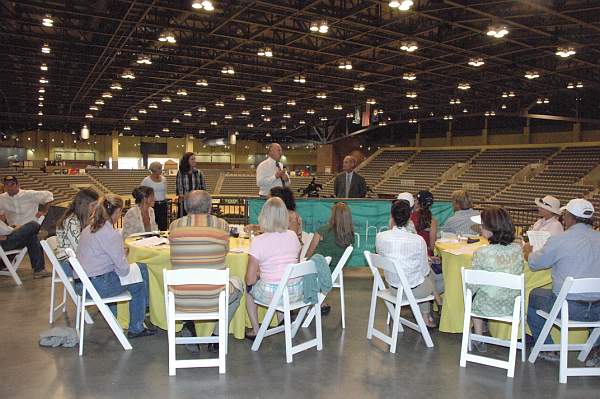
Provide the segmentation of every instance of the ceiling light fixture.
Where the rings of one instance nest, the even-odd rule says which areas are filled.
[[[135,116],[131,116],[130,119],[132,121],[138,121],[139,119],[138,117],[134,115]]]
[[[127,125],[126,124],[123,128],[123,130],[130,131],[131,129],[131,127]]]
[[[173,101],[169,98],[171,97],[166,96],[162,98],[161,101],[161,102],[170,103]]]
[[[535,79],[540,77],[540,76],[539,72],[535,71],[527,71],[524,76],[528,79],[530,80]]]
[[[204,9],[205,11],[209,11],[209,12],[214,10],[214,6],[210,0],[194,0],[192,3],[192,8],[199,10]]]
[[[170,132],[170,129],[165,127],[165,128],[162,129],[162,133],[163,132],[167,133]]]
[[[288,113],[284,113],[286,114],[283,114],[283,118],[290,119],[291,117],[292,116]]]
[[[311,22],[310,29],[311,32],[317,33],[321,33],[323,34],[328,33],[329,29],[329,27],[326,20],[318,20],[320,21],[315,21]]]
[[[254,124],[252,123],[248,123],[246,126],[249,128],[253,128],[254,126]]]
[[[159,108],[157,107],[159,106],[155,103],[150,103],[148,106],[148,108],[155,109]]]
[[[191,117],[192,116],[192,112],[188,111],[184,111],[186,112],[183,112],[183,115],[187,117]]]
[[[304,120],[300,120],[297,122],[301,125],[304,125],[306,122]]]
[[[220,101],[216,101],[215,104],[215,106],[219,107],[223,107],[225,106],[224,102]]]
[[[335,104],[337,105],[334,105],[333,109],[336,110],[342,110],[343,108],[344,107],[340,104]]]
[[[105,92],[101,95],[103,99],[104,98],[111,98],[113,97],[111,93],[109,92]]]
[[[413,124],[418,122],[416,118],[412,118],[407,121],[412,124]]]
[[[321,119],[319,120],[323,121],[327,121],[329,119],[325,116],[323,116],[319,118]]]
[[[46,14],[42,19],[42,25],[46,27],[53,27],[54,21],[50,14]]]
[[[93,105],[89,107],[89,110],[94,111],[98,111],[99,109],[100,108],[94,105]]]
[[[151,65],[152,63],[152,61],[150,57],[145,55],[139,55],[136,62],[139,64]]]
[[[402,77],[404,80],[413,81],[416,79],[416,74],[411,72],[406,72],[408,73],[404,73]]]
[[[315,110],[313,109],[307,109],[306,113],[311,115],[315,113]]]
[[[203,106],[201,106],[197,108],[197,111],[200,112],[207,112],[207,108]]]
[[[238,94],[237,96],[236,94],[235,100],[240,101],[245,101],[246,99],[244,94]]]
[[[475,67],[479,67],[485,64],[483,58],[479,57],[473,57],[475,58],[470,58],[468,62],[468,65]]]
[[[269,86],[262,86],[260,90],[261,92],[266,93],[270,93],[272,92],[272,88]]]
[[[390,0],[389,4],[388,4],[390,8],[396,8],[400,10],[401,11],[408,11],[414,4],[415,3],[411,0]]]
[[[43,116],[43,112],[40,110],[37,115],[39,116]]]
[[[139,115],[140,114],[147,114],[147,113],[146,109],[142,109],[144,108],[138,110]]]
[[[175,37],[173,32],[169,31],[165,31],[161,33],[158,39],[160,42],[164,42],[173,44],[177,41]]]
[[[576,54],[574,47],[570,46],[561,46],[563,47],[558,47],[555,54],[560,57],[562,58],[566,58]]]
[[[400,49],[407,52],[413,52],[417,50],[418,48],[418,46],[416,42],[414,41],[404,41],[406,42],[402,42],[401,45]]]
[[[296,101],[292,99],[288,99],[286,103],[286,105],[290,106],[294,106],[296,105]]]
[[[196,81],[196,85],[198,86],[202,86],[204,87],[208,86],[208,83],[206,79],[199,79]]]
[[[113,82],[110,87],[111,90],[122,90],[122,85],[118,82]]]
[[[45,77],[42,77],[39,79],[39,83],[44,84],[45,84],[49,83],[49,79],[48,81]]]
[[[273,52],[271,48],[269,47],[262,47],[258,49],[257,54],[258,56],[270,58],[273,57]]]
[[[232,115],[228,114],[227,114],[223,117],[226,119],[232,119]]]
[[[85,118],[90,119],[94,118],[93,117],[93,115],[88,113],[88,114],[85,115]]]
[[[369,98],[366,100],[366,104],[370,104],[372,105],[376,104],[376,100],[373,98]]]
[[[451,98],[449,101],[450,104],[453,105],[461,104],[461,100],[458,98]]]
[[[325,99],[327,98],[327,94],[324,92],[319,92],[316,94],[316,98],[321,99]]]
[[[186,96],[188,95],[187,90],[183,89],[178,89],[177,93],[176,94],[180,96]]]
[[[263,117],[263,121],[266,122],[270,122],[271,120],[271,118],[269,117]]]
[[[352,64],[350,60],[343,60],[338,63],[338,68],[344,70],[350,70],[353,68]]]
[[[45,54],[49,54],[51,53],[51,49],[47,43],[44,43],[41,49],[41,52]]]
[[[43,71],[47,71],[48,69],[48,68],[47,64],[43,63],[42,65],[41,63],[40,70]]]
[[[44,101],[45,100],[44,96],[39,96],[38,99],[38,101]]]
[[[296,75],[293,80],[295,83],[299,83],[303,84],[306,83],[306,77],[303,75]]]
[[[90,131],[87,125],[84,124],[81,129],[80,133],[80,137],[85,140],[89,139],[90,135]]]
[[[250,111],[248,110],[244,110],[240,113],[245,116],[249,116],[250,115]]]
[[[488,29],[487,34],[488,36],[497,38],[501,38],[505,36],[509,33],[509,31],[507,27],[503,25],[491,25]]]
[[[233,67],[229,65],[225,65],[221,70],[222,75],[223,74],[234,75],[235,73],[235,71]]]
[[[407,91],[409,92],[406,92],[405,96],[408,98],[415,98],[419,95],[416,92],[412,91]]]
[[[215,126],[219,125],[218,124],[218,122],[213,120],[213,121],[210,122],[210,125]]]
[[[262,108],[262,110],[268,111],[272,111],[270,110],[272,109],[270,105],[264,105]]]
[[[43,87],[39,89],[38,92],[39,93],[43,93],[41,94],[45,93],[45,89]]]
[[[409,110],[417,110],[419,109],[419,105],[417,104],[412,104],[408,106]]]
[[[469,83],[467,82],[462,82],[457,85],[458,89],[463,90],[469,90],[471,87]]]
[[[350,119],[354,118],[354,114],[352,113],[347,113],[346,116],[346,118]]]
[[[132,70],[129,69],[125,69],[122,74],[121,77],[125,79],[135,79],[135,76]]]
[[[106,103],[101,99],[97,99],[96,101],[95,99],[95,104],[98,105],[103,105]]]
[[[501,107],[501,109],[506,109],[507,107],[507,105],[506,104],[502,104]]]

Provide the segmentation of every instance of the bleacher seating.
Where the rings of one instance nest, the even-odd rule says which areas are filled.
[[[248,173],[226,173],[224,176],[224,180],[218,195],[230,195],[253,196],[258,196],[258,190],[256,184],[256,178],[254,172],[252,174]]]
[[[374,188],[377,183],[381,180],[384,173],[397,163],[406,161],[408,159],[416,152],[412,151],[399,151],[391,149],[385,149],[378,154],[369,162],[360,168],[358,172],[360,175],[364,177],[366,182],[369,187]]]
[[[549,160],[545,169],[529,180],[512,184],[491,198],[494,202],[517,204],[531,204],[532,198],[553,195],[565,203],[570,199],[577,197],[584,197],[593,190],[594,186],[577,185],[578,181],[600,163],[600,147],[567,147]]]
[[[400,176],[393,176],[385,179],[375,187],[375,191],[381,193],[394,194],[406,191],[414,193],[420,190],[428,190],[440,181],[442,174],[455,164],[461,162],[466,162],[480,151],[475,150],[424,150],[417,153],[411,160],[407,168],[402,172]]]

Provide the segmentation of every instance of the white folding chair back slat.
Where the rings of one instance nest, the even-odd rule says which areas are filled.
[[[465,306],[463,331],[460,360],[460,367],[466,367],[466,361],[507,369],[507,376],[513,379],[515,367],[517,349],[521,349],[522,361],[525,361],[526,351],[525,336],[524,279],[524,275],[515,275],[507,273],[467,269],[463,267],[461,271],[464,301]],[[491,317],[479,315],[472,312],[472,304],[473,294],[468,285],[478,285],[491,286],[511,289],[519,291],[519,295],[515,298],[512,315],[508,316]],[[470,333],[471,317],[493,320],[511,324],[511,339],[507,340]],[[501,346],[509,347],[509,357],[507,361],[476,355],[469,352],[472,340]],[[518,342],[519,325],[521,325],[521,342]]]
[[[56,236],[53,236],[39,242],[42,247],[52,266],[51,292],[50,297],[49,323],[52,324],[54,321],[54,316],[56,311],[61,308],[63,313],[66,312],[67,296],[68,295],[77,307],[79,296],[75,291],[72,278],[67,275],[60,262],[55,255],[55,251],[58,245]],[[57,305],[55,305],[57,284],[63,284],[63,292],[62,301]],[[85,314],[85,319],[88,324],[92,324],[94,322],[86,309]],[[79,318],[79,312],[75,312],[77,313],[76,317]],[[77,319],[76,326],[79,325]]]
[[[342,328],[345,329],[345,295],[344,288],[343,269],[345,265],[350,257],[354,249],[353,246],[348,246],[345,250],[332,273],[332,288],[338,288],[340,291],[340,298],[341,318]],[[314,311],[315,310],[311,309],[303,323],[302,328],[308,328],[313,319],[315,315]]]
[[[531,363],[535,362],[540,351],[560,351],[559,383],[567,383],[568,376],[600,376],[600,367],[568,367],[568,351],[579,351],[578,360],[584,362],[595,344],[600,337],[600,321],[570,321],[567,295],[574,294],[600,293],[600,278],[590,278],[576,279],[567,276],[549,314],[538,309],[537,314],[546,319],[545,323],[528,359]],[[569,328],[588,328],[592,330],[585,344],[569,344]],[[560,327],[560,344],[544,344],[553,326]]]
[[[267,312],[262,322],[258,333],[254,341],[251,350],[256,351],[259,349],[264,337],[279,333],[284,331],[285,335],[286,351],[286,362],[290,364],[293,360],[293,355],[299,352],[315,347],[320,351],[322,348],[322,331],[320,307],[325,297],[322,293],[318,293],[318,300],[316,304],[309,304],[302,301],[290,303],[287,287],[289,280],[293,278],[300,278],[317,272],[314,261],[305,261],[300,263],[288,265],[273,297],[269,304],[261,303],[255,299],[255,303],[260,306],[267,307]],[[316,338],[294,346],[291,341],[296,335],[303,320],[306,315],[310,307],[315,313],[315,318]],[[284,316],[284,325],[269,329],[269,325],[276,311],[283,312]],[[290,310],[300,309],[293,323],[291,319]],[[331,261],[331,257],[326,257],[327,265]]]
[[[397,343],[398,333],[404,330],[402,325],[405,325],[421,334],[427,347],[433,347],[434,345],[418,305],[420,303],[434,300],[433,294],[423,298],[415,298],[405,276],[403,271],[394,260],[367,251],[363,251],[366,259],[373,276],[373,286],[368,324],[367,339],[371,340],[373,336],[381,340],[390,346],[390,352],[395,354]],[[383,299],[389,315],[393,321],[391,335],[387,335],[374,327],[376,308],[378,298]],[[379,269],[386,270],[399,276],[400,283],[394,295],[392,289],[387,288],[381,275]],[[417,322],[416,324],[404,318],[400,317],[401,307],[407,305],[410,307]]]
[[[131,300],[131,295],[127,292],[114,297],[101,298],[99,294],[91,282],[72,249],[67,248],[66,252],[69,257],[69,261],[81,283],[83,287],[81,296],[79,296],[78,311],[80,314],[79,319],[79,355],[82,356],[83,352],[83,346],[85,322],[85,311],[88,306],[96,306],[121,344],[124,350],[131,350],[132,347],[107,304],[119,302],[123,302]],[[91,298],[87,298],[88,293]]]
[[[308,233],[303,231],[302,234],[302,246],[299,258],[300,260],[304,260],[304,259],[309,248],[309,247],[314,235],[314,233]]]
[[[226,373],[226,356],[228,348],[228,315],[229,293],[229,270],[211,269],[191,269],[163,270],[164,291],[167,319],[169,370],[169,376],[175,376],[177,368],[218,367],[221,374]],[[211,285],[224,287],[219,294],[217,312],[206,312],[202,311],[194,312],[181,312],[176,309],[175,295],[171,288],[182,285]],[[218,320],[218,337],[175,337],[176,321],[184,321],[186,320]],[[219,355],[217,359],[202,359],[176,360],[176,344],[198,344],[200,343],[219,343]]]
[[[27,253],[27,248],[25,247],[21,249],[11,250],[6,251],[0,247],[0,258],[7,270],[0,271],[0,275],[11,276],[17,285],[22,285],[22,282],[17,272],[18,269],[24,258]],[[11,262],[9,256],[14,256]]]

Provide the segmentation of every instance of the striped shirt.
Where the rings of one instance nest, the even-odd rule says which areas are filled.
[[[206,186],[205,184],[204,177],[201,172],[197,169],[193,169],[190,179],[188,174],[182,174],[179,170],[176,177],[176,195],[184,196],[191,191],[196,190],[206,190]]]

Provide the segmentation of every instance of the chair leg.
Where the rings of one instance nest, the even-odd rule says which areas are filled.
[[[49,324],[52,324],[54,320],[54,313],[55,293],[55,288],[56,284],[55,280],[56,276],[56,272],[53,267],[53,271],[51,279],[51,294],[50,303],[49,320]]]
[[[470,326],[471,304],[471,300],[467,298],[465,304],[463,330],[461,349],[460,362],[460,367],[466,367],[466,358],[468,350],[470,346]]]
[[[367,335],[367,339],[371,340],[373,335],[373,331],[375,314],[377,302],[377,286],[375,282],[374,282],[372,291],[370,309],[368,323]]]
[[[530,363],[534,363],[540,351],[544,345],[546,338],[549,334],[551,329],[553,326],[554,319],[551,317],[547,319],[538,338],[533,347],[530,353],[528,360]]]
[[[226,371],[226,362],[227,340],[227,310],[226,312],[227,305],[225,302],[225,296],[223,295],[221,302],[220,316],[219,321],[219,373],[223,375]]]
[[[286,356],[286,362],[290,364],[293,360],[292,347],[292,341],[291,320],[290,311],[288,307],[284,311],[284,328],[285,334]]]
[[[568,315],[563,314],[561,321],[561,332],[560,355],[559,383],[566,384],[567,382],[567,376],[568,348],[569,344],[568,333]]]
[[[82,297],[81,304],[81,312],[79,315],[79,356],[82,356],[83,352],[84,337],[84,333],[85,323],[84,318],[85,306],[83,302],[83,298]]]
[[[67,305],[67,290],[65,285],[63,283],[63,299],[61,303],[62,305],[62,312],[65,313],[66,313]]]
[[[342,328],[345,329],[345,304],[344,285],[343,274],[344,273],[340,272],[339,278],[339,282],[340,288],[339,286],[340,297],[341,317]]]
[[[508,364],[507,377],[512,378],[514,377],[514,373],[516,360],[517,342],[519,325],[520,315],[520,302],[515,300],[515,304],[513,312],[513,319],[511,327],[511,336],[510,343]]]
[[[316,324],[315,329],[316,327],[317,348],[318,351],[321,351],[323,347],[322,336],[322,321],[320,311],[320,305],[318,302],[315,306],[314,304]]]
[[[401,306],[400,304],[396,304],[393,309],[393,320],[391,336],[390,351],[390,353],[395,353],[397,344],[397,340],[398,336],[400,320],[400,314]]]
[[[174,306],[172,307],[170,303],[166,311],[168,312],[167,319],[168,346],[168,358],[169,376],[176,376],[176,342],[175,329],[174,310]]]
[[[585,349],[581,351],[577,358],[581,362],[585,361],[589,354],[594,344],[600,336],[600,327],[594,328],[588,339],[586,343]]]
[[[259,349],[266,332],[269,326],[269,324],[275,312],[275,308],[269,305],[269,307],[261,325],[250,350],[255,351]]]
[[[303,319],[304,320],[305,320],[305,316],[308,311],[309,307],[305,307],[299,310],[299,312],[292,324],[292,337],[295,337],[299,329],[301,324],[304,326],[307,323],[302,324]],[[320,300],[317,304],[320,309],[320,302],[321,304]]]
[[[312,322],[315,316],[315,311],[313,307],[312,306],[308,312],[308,314],[304,320],[302,324],[303,329],[304,328],[308,328]]]

